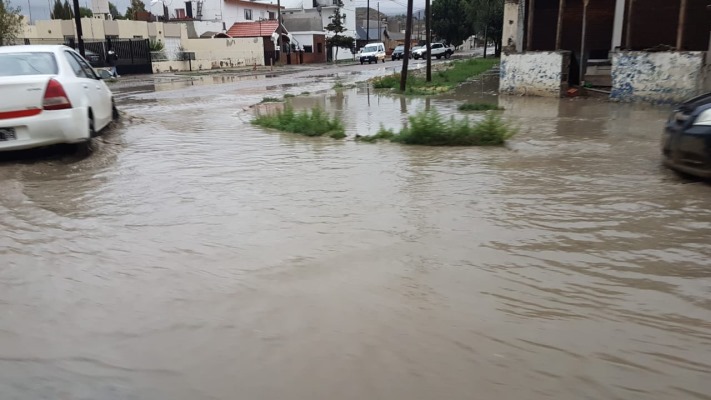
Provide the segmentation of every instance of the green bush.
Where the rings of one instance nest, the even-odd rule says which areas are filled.
[[[393,131],[384,129],[381,125],[381,127],[377,134],[369,136],[363,136],[357,135],[355,138],[356,141],[360,141],[368,143],[374,143],[381,139],[392,139],[394,135]]]
[[[291,98],[296,97],[296,95],[288,93],[284,95],[285,100],[287,98]]]
[[[381,128],[376,136],[380,135],[384,137],[391,136],[393,142],[415,145],[442,146],[487,146],[502,145],[516,133],[515,129],[505,122],[498,116],[492,113],[487,114],[483,120],[473,124],[467,119],[456,120],[453,115],[448,121],[435,111],[425,111],[409,117],[409,125],[404,126],[397,135],[392,131]]]
[[[462,103],[458,108],[459,111],[480,111],[499,110],[503,110],[503,107],[500,107],[494,104],[488,103]]]
[[[327,135],[334,138],[341,138],[345,137],[345,132],[342,123],[336,118],[330,118],[324,111],[317,107],[312,108],[310,112],[308,111],[295,112],[290,106],[286,106],[283,110],[278,110],[274,113],[258,115],[252,123],[256,125],[311,137]]]
[[[264,97],[261,101],[260,103],[268,103],[281,102],[282,100],[278,98],[272,97]]]

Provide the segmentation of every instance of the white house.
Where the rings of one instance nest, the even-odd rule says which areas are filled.
[[[169,19],[182,19],[206,22],[204,24],[196,23],[197,34],[201,36],[200,28],[203,24],[211,30],[221,26],[223,31],[238,22],[247,22],[265,20],[276,20],[278,8],[276,0],[268,1],[228,0],[210,0],[188,1],[179,2],[175,1],[169,3],[165,0],[152,0],[150,7],[150,12],[158,16],[164,15],[163,7],[166,6]]]
[[[331,22],[331,18],[338,7],[338,0],[284,0],[281,2],[284,9],[282,13],[286,15],[296,15],[300,14],[313,15],[318,15],[320,18],[324,28]],[[341,12],[344,16],[344,24],[346,31],[342,34],[356,38],[356,6],[354,0],[342,0],[343,4]],[[340,48],[337,55],[338,60],[345,60],[352,59],[353,55],[348,51]],[[327,37],[331,35],[329,32],[325,32]]]

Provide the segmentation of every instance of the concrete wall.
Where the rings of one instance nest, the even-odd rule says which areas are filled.
[[[508,94],[551,97],[561,97],[567,89],[567,73],[569,62],[569,52],[528,52],[521,54],[502,54],[500,66],[500,92]]]
[[[166,37],[187,38],[187,30],[185,24],[153,22],[122,20],[113,21],[94,18],[81,18],[83,36],[85,40],[105,40],[106,36],[117,36],[121,39],[131,39],[139,37],[145,39],[159,40],[164,41]],[[32,25],[26,25],[23,32],[23,38],[32,39],[62,39],[66,36],[76,36],[74,20],[38,20]]]
[[[519,27],[519,10],[520,6],[518,0],[507,0],[504,4],[503,29],[502,38],[502,47],[508,47],[509,51],[514,51],[521,52],[522,48],[518,39]]]
[[[705,52],[654,52],[656,53],[630,51],[614,53],[612,59],[612,84],[611,99],[619,101],[637,101],[657,103],[671,103],[681,101],[700,92],[705,68]]]
[[[195,59],[190,64],[186,61],[171,60],[153,63],[153,69],[155,73],[175,71],[187,71],[192,63],[192,70],[200,70],[226,68],[255,65],[264,66],[264,55],[262,38],[244,38],[222,39],[216,38],[214,39],[183,39],[181,43],[184,51],[195,53]]]

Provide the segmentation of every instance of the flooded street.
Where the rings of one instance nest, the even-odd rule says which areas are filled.
[[[96,141],[96,152],[87,158],[62,153],[0,163],[0,399],[142,399],[169,400],[236,399],[383,400],[446,399],[711,399],[711,185],[685,180],[661,167],[658,141],[669,109],[581,99],[567,100],[495,96],[489,80],[472,83],[449,95],[427,99],[377,93],[363,84],[334,92],[335,83],[353,84],[379,72],[344,68],[340,75],[307,72],[265,79],[237,79],[206,84],[182,82],[120,92],[119,106],[125,114],[121,124]],[[429,108],[451,116],[462,102],[482,99],[500,104],[503,116],[520,130],[505,148],[438,148],[355,142],[352,137],[401,126],[410,114]],[[342,141],[285,134],[252,126],[253,105],[266,96],[281,97],[288,93],[296,110],[318,105],[343,119],[349,137]]]

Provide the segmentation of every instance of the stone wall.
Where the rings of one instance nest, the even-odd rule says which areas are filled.
[[[705,52],[645,52],[630,51],[614,53],[612,59],[612,87],[610,99],[620,101],[635,101],[657,103],[672,103],[681,101],[700,92],[703,82],[706,56]]]
[[[526,52],[528,53],[502,55],[500,66],[500,92],[507,94],[552,97],[561,97],[567,89],[567,73],[569,66],[570,56],[568,52]]]

